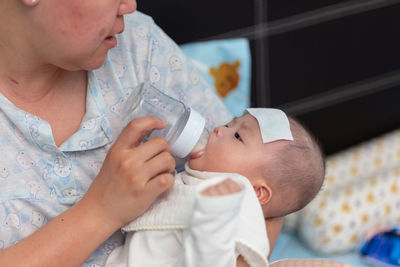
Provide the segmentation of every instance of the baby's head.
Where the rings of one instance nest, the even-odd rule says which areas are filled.
[[[189,167],[196,170],[215,172],[227,172],[238,173],[248,178],[255,190],[263,209],[264,217],[279,217],[301,209],[315,197],[321,186],[325,175],[324,160],[320,147],[313,136],[298,122],[292,118],[288,119],[282,111],[273,109],[250,109],[249,112],[238,118],[234,119],[226,125],[215,128],[210,135],[208,143],[204,150],[194,155],[189,162]]]

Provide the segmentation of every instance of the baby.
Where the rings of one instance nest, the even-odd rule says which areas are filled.
[[[314,198],[322,185],[325,173],[324,160],[320,147],[309,132],[295,120],[286,116],[281,110],[258,108],[248,110],[243,116],[234,119],[226,125],[218,127],[210,134],[206,148],[191,155],[184,172],[176,174],[176,184],[156,200],[145,214],[122,229],[128,233],[125,246],[115,249],[107,261],[108,266],[237,266],[236,260],[240,254],[249,266],[268,266],[269,245],[264,219],[283,216],[302,208]]]

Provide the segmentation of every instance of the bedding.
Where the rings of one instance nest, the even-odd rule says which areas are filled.
[[[296,258],[307,259],[326,258],[334,260],[351,265],[355,267],[372,267],[367,263],[360,257],[358,253],[354,252],[350,252],[337,255],[327,255],[317,253],[308,247],[295,233],[286,231],[282,231],[278,239],[271,256],[270,261],[272,262],[277,261],[283,259],[291,259]]]
[[[320,193],[311,203],[302,210],[287,217],[284,224],[285,231],[278,243],[285,243],[277,246],[274,257],[296,257],[299,253],[306,257],[315,257],[322,255],[333,258],[342,259],[348,263],[352,263],[356,266],[361,266],[362,262],[357,251],[364,240],[374,231],[388,227],[393,227],[400,224],[400,130],[396,130],[332,155],[327,158],[326,180]],[[286,247],[282,252],[282,246]]]

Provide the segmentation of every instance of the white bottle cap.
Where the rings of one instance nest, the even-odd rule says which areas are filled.
[[[197,143],[202,133],[205,126],[205,119],[201,114],[191,108],[188,120],[182,132],[175,142],[175,143],[171,145],[171,150],[172,154],[176,155],[177,157],[182,158],[186,157],[192,150]]]

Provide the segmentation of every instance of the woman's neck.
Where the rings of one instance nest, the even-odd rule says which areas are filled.
[[[28,50],[18,43],[0,37],[0,92],[10,98],[14,98],[22,100],[33,100],[45,96],[53,88],[55,83],[63,77],[65,71],[52,65],[43,63],[36,59],[32,51],[26,51]]]
[[[11,102],[17,107],[46,121],[51,125],[55,145],[59,146],[75,132],[79,129],[83,117],[86,111],[87,77],[86,71],[78,71],[72,72],[60,70],[52,73],[42,73],[41,79],[25,76],[14,76],[0,75],[0,92]]]

